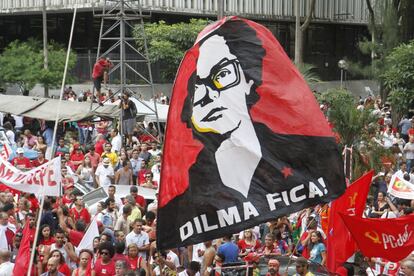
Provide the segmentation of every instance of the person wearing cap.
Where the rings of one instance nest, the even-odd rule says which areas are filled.
[[[17,157],[13,158],[11,164],[13,164],[16,168],[21,169],[31,169],[32,167],[30,160],[28,158],[24,157],[24,149],[20,147],[21,148],[17,148],[16,153],[17,153]]]
[[[112,166],[111,167],[109,158],[104,158],[102,162],[98,167],[95,173],[97,187],[106,187],[111,185],[113,180],[114,180],[114,170]]]
[[[299,276],[314,276],[314,274],[313,273],[309,271],[309,265],[307,259],[303,257],[298,257],[296,260],[296,275]]]
[[[274,259],[270,259],[268,262],[268,273],[267,271],[266,276],[280,276],[279,271],[280,264],[278,260]]]

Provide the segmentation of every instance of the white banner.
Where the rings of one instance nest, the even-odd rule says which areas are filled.
[[[1,146],[2,144],[2,149],[0,153],[0,157],[6,160],[8,160],[12,152],[12,150],[8,143],[2,143]]]
[[[37,195],[43,195],[42,189],[44,186],[44,194],[47,196],[60,196],[61,190],[61,162],[60,156],[40,166],[25,172],[22,171],[16,168],[7,161],[0,157],[0,182],[14,189],[28,193],[33,193]]]
[[[388,187],[388,193],[396,197],[404,199],[414,199],[414,185],[408,181],[404,180],[402,175],[401,175],[397,173],[392,176],[390,183]]]

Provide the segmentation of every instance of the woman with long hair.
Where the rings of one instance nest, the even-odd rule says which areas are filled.
[[[58,260],[58,266],[57,268],[58,272],[59,272],[66,276],[71,276],[71,270],[66,263],[65,259],[62,253],[57,249],[51,251],[48,257],[48,258],[43,259],[47,262],[44,262],[44,264],[48,264],[46,263],[52,258]]]
[[[373,218],[379,218],[390,208],[386,200],[385,195],[383,192],[378,192],[377,199],[375,203],[374,204],[373,211],[372,209],[371,216]]]
[[[91,160],[89,156],[85,156],[83,161],[81,164],[77,169],[76,173],[79,177],[79,179],[82,184],[86,184],[92,187],[93,185],[94,173],[94,169],[92,166]]]
[[[261,246],[260,241],[256,239],[255,235],[253,233],[252,229],[246,229],[243,233],[242,240],[241,238],[238,242],[238,246],[240,251],[239,257],[244,257],[248,254],[252,252],[256,252]]]
[[[49,246],[56,242],[55,241],[55,240],[51,233],[51,228],[48,224],[44,224],[40,227],[39,238],[39,245],[44,245]]]
[[[40,151],[44,154],[46,153],[47,145],[46,143],[45,145],[44,138],[42,136],[38,136],[36,140],[35,144],[32,149]]]
[[[326,248],[323,242],[322,234],[318,231],[313,231],[311,234],[310,241],[308,245],[308,247],[310,251],[310,256],[309,260],[313,262],[321,264],[323,267],[326,263]]]

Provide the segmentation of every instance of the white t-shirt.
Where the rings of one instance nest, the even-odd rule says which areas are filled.
[[[180,266],[180,262],[178,257],[174,252],[170,250],[167,254],[167,261],[172,262],[175,266],[176,268]]]
[[[15,123],[15,128],[22,128],[24,126],[23,123],[23,118],[22,116],[12,115],[13,119],[14,117]]]
[[[99,177],[100,186],[104,187],[112,185],[111,180],[108,176],[114,176],[114,171],[113,167],[109,165],[106,169],[103,165],[99,165],[96,170],[95,175]]]
[[[192,261],[196,261],[200,263],[200,265],[203,261],[204,255],[200,257],[199,258],[198,251],[205,251],[206,247],[205,247],[204,243],[199,243],[194,245],[193,246],[192,257]]]
[[[8,261],[9,262],[5,262],[1,264],[0,265],[0,276],[8,276],[13,275],[14,263],[12,263]]]
[[[122,139],[120,135],[116,135],[118,136],[113,137],[111,143],[112,147],[112,151],[117,151],[115,152],[119,153],[122,147]]]
[[[15,133],[11,130],[7,130],[6,133],[6,135],[11,144],[14,145],[15,143]]]

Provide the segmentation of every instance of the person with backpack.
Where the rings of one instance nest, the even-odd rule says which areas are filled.
[[[123,133],[127,138],[127,145],[132,145],[132,140],[133,130],[135,127],[136,123],[137,109],[135,104],[128,98],[130,98],[130,94],[128,92],[124,92],[122,96],[122,100],[120,104],[120,108],[122,109],[122,129]]]

